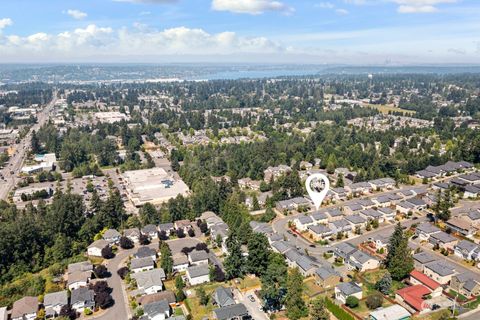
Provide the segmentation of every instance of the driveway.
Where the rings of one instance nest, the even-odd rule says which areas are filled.
[[[243,294],[236,289],[235,289],[233,293],[234,293],[234,297],[237,302],[239,303],[243,303],[246,307],[249,313],[252,317],[252,319],[259,320],[266,320],[270,319],[267,316],[264,312],[260,310],[261,306],[258,298],[255,294],[253,289],[248,291],[244,294]],[[247,297],[251,296],[255,297],[253,302]]]

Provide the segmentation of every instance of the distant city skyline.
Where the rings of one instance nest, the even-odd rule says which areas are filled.
[[[5,63],[135,62],[158,63],[181,62],[289,63],[312,64],[365,64],[388,65],[417,64],[480,64],[480,2],[473,0],[332,0],[326,1],[294,0],[121,0],[45,1],[21,0],[0,4],[0,62]]]

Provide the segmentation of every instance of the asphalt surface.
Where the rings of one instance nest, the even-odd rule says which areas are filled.
[[[37,123],[33,125],[28,133],[19,143],[14,146],[15,152],[10,158],[1,172],[5,180],[0,180],[0,199],[6,199],[11,190],[18,182],[20,180],[17,176],[20,171],[27,152],[30,146],[31,134],[33,130],[38,131],[40,127],[47,122],[50,117],[50,112],[52,111],[57,100],[56,96],[56,92],[53,93],[53,98],[42,111],[37,114]]]

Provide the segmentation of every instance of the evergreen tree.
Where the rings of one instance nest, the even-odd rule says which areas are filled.
[[[244,275],[245,260],[242,254],[241,245],[237,238],[232,234],[231,234],[227,240],[228,255],[225,259],[224,264],[226,274],[226,278],[229,279],[240,277]]]
[[[390,273],[392,278],[396,280],[403,280],[414,268],[414,263],[411,251],[408,245],[408,240],[406,237],[402,237],[402,238],[395,250],[395,254],[391,259],[389,263],[388,269]]]
[[[270,254],[268,241],[265,235],[260,233],[253,233],[248,243],[247,271],[257,276],[261,276],[265,271],[267,269],[269,256]]]
[[[375,289],[376,289],[385,295],[388,295],[390,291],[392,284],[392,280],[391,276],[389,272],[387,272],[379,279],[375,285]]]
[[[297,320],[308,315],[308,309],[303,298],[303,277],[300,273],[296,267],[288,274],[287,281],[287,292],[285,300],[286,314],[289,319],[293,320]]]
[[[403,237],[403,231],[402,227],[400,223],[396,223],[398,224],[396,225],[393,233],[389,240],[389,243],[387,247],[388,251],[387,256],[384,262],[385,266],[388,268],[390,265],[392,259],[395,255],[396,249],[401,241]]]
[[[39,140],[35,131],[35,130],[32,131],[31,140],[31,147],[32,153],[34,153],[36,154],[41,152],[41,148]]]
[[[262,288],[260,293],[265,303],[265,308],[272,311],[276,311],[281,309],[283,305],[286,288],[288,269],[284,257],[278,253],[271,253],[269,259],[268,267],[261,277]]]
[[[323,298],[317,298],[311,302],[310,309],[310,319],[313,320],[328,320],[330,319],[330,315],[328,311],[326,310],[325,303]]]
[[[260,207],[257,196],[254,194],[252,198],[252,204],[253,210],[260,210]]]
[[[159,247],[160,245],[161,264],[161,268],[165,271],[168,276],[169,277],[170,277],[173,271],[173,260],[171,251],[167,243],[165,242],[160,242]]]

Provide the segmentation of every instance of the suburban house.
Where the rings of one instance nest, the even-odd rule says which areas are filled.
[[[189,265],[188,259],[187,256],[182,253],[177,253],[172,256],[173,262],[173,271],[177,272],[181,272],[186,271]]]
[[[442,291],[443,289],[441,285],[441,284],[430,278],[420,271],[414,270],[410,273],[410,277],[409,280],[412,285],[423,285],[430,289],[431,291],[430,296],[435,297],[442,295]]]
[[[272,242],[271,246],[273,250],[273,251],[277,252],[281,254],[285,254],[288,251],[293,249],[294,247],[292,244],[286,241],[274,241],[276,242]]]
[[[457,273],[454,268],[455,267],[444,261],[435,261],[425,265],[423,271],[427,276],[441,284],[444,285],[449,283],[453,275]]]
[[[174,230],[175,230],[174,224],[172,223],[162,223],[164,224],[159,224],[157,228],[159,232],[164,232],[168,235]]]
[[[434,246],[438,245],[439,248],[443,248],[452,251],[454,250],[454,246],[458,243],[458,239],[455,237],[445,232],[441,231],[442,232],[435,233],[430,236],[428,240],[430,244]]]
[[[311,258],[300,253],[295,249],[291,249],[293,250],[288,250],[285,254],[286,261],[288,266],[292,268],[298,268],[300,272],[305,277],[312,276],[316,268],[316,266],[314,262]]]
[[[395,219],[396,214],[395,210],[392,209],[388,207],[381,207],[383,208],[378,208],[378,212],[382,213],[383,216],[385,220],[392,221]]]
[[[71,290],[77,289],[81,287],[86,287],[88,284],[92,276],[92,271],[75,271],[73,272],[68,274],[67,285],[68,289]]]
[[[189,220],[178,220],[174,222],[175,229],[182,229],[185,233],[189,232],[187,231],[192,228],[192,222]]]
[[[467,240],[463,240],[459,242],[454,246],[454,254],[457,256],[462,258],[466,260],[477,260],[479,256],[480,252],[480,247],[475,243]]]
[[[110,246],[110,243],[107,241],[103,239],[100,239],[95,241],[87,247],[87,255],[91,256],[100,257],[102,256],[102,250],[105,248]]]
[[[396,300],[401,303],[404,303],[414,309],[415,311],[420,312],[427,310],[430,310],[430,307],[426,301],[426,297],[431,294],[431,290],[427,287],[423,285],[419,284],[420,285],[415,285],[406,287],[396,291]]]
[[[78,312],[82,312],[86,309],[88,309],[93,310],[95,306],[94,295],[94,291],[85,287],[75,289],[71,291],[71,304],[72,308],[76,310]]]
[[[466,237],[471,237],[475,234],[476,230],[474,226],[472,225],[465,219],[457,217],[454,217],[445,222],[446,226],[450,228],[454,232],[456,232]]]
[[[395,304],[385,308],[381,307],[371,312],[369,316],[369,320],[409,320],[411,315],[410,312],[401,306],[397,304]]]
[[[146,258],[148,257],[152,259],[154,261],[156,261],[157,255],[156,250],[146,246],[141,246],[133,256],[138,259],[142,258]]]
[[[171,313],[171,308],[167,300],[163,299],[158,301],[146,304],[143,305],[144,315],[145,318],[149,320],[164,320],[170,317]]]
[[[334,287],[340,282],[341,278],[339,274],[332,268],[322,266],[322,267],[319,268],[315,270],[314,276],[316,284],[321,287],[326,289]]]
[[[478,228],[480,225],[480,210],[473,210],[475,211],[470,211],[464,216],[463,216],[465,220],[469,221],[474,227]]]
[[[140,230],[141,234],[142,234],[149,237],[150,239],[154,239],[158,238],[158,230],[156,226],[152,224],[147,224]]]
[[[163,290],[163,284],[162,280],[166,279],[165,273],[163,269],[155,269],[136,273],[135,272],[132,276],[136,281],[138,289],[145,294],[151,294],[159,292]]]
[[[352,228],[351,224],[347,221],[343,219],[341,220],[331,221],[333,222],[329,223],[329,227],[332,231],[333,234],[337,234],[341,232],[346,233],[346,232],[350,232],[352,229]]]
[[[375,220],[376,220],[380,223],[383,223],[384,221],[384,214],[379,211],[372,209],[368,209],[360,211],[360,216],[370,221]]]
[[[318,211],[316,211],[312,213],[311,212],[310,216],[314,222],[314,223],[319,224],[327,224],[329,219],[328,215],[324,212]]]
[[[357,250],[350,254],[348,261],[347,259],[346,262],[347,266],[348,264],[349,269],[356,270],[360,271],[361,272],[378,268],[380,265],[380,261],[377,259],[371,256],[370,255],[359,250]]]
[[[113,229],[109,229],[105,231],[102,238],[111,244],[115,244],[119,242],[121,235],[117,230]]]
[[[457,292],[469,298],[480,295],[480,280],[478,276],[470,272],[461,273],[453,276],[450,282],[450,287]]]
[[[210,282],[209,271],[209,266],[207,265],[199,265],[197,266],[192,266],[187,268],[186,273],[189,284],[192,286],[208,282]]]
[[[415,269],[421,272],[423,272],[424,266],[427,264],[438,260],[438,258],[427,252],[422,251],[413,255],[414,265]]]
[[[343,214],[340,210],[336,208],[332,208],[325,211],[328,217],[328,221],[330,222],[339,220],[343,219]]]
[[[347,299],[349,296],[353,296],[359,299],[360,300],[363,296],[363,292],[362,287],[358,284],[354,282],[342,282],[335,286],[335,298],[343,304],[345,304]]]
[[[215,304],[220,307],[224,307],[236,304],[231,288],[226,288],[222,286],[218,286],[215,290],[213,294],[213,299]]]
[[[350,223],[350,224],[354,229],[357,228],[362,228],[366,226],[366,222],[368,221],[359,214],[352,214],[354,215],[349,215],[345,217],[345,220]]]
[[[138,243],[139,241],[140,236],[140,232],[138,228],[131,228],[129,229],[125,229],[123,232],[124,236],[126,237],[135,243]]]
[[[38,308],[38,298],[31,296],[26,296],[14,302],[11,313],[11,320],[32,320],[36,319]]]
[[[192,265],[208,265],[209,257],[208,253],[206,251],[202,250],[194,250],[188,254],[188,260],[191,266]]]
[[[162,300],[167,300],[167,301],[171,307],[176,306],[177,300],[176,302],[176,297],[173,291],[169,290],[159,292],[155,293],[141,296],[137,296],[136,299],[137,303],[142,306],[151,303],[156,302]]]
[[[326,237],[333,235],[333,234],[332,230],[326,225],[321,224],[317,225],[309,226],[308,229],[310,236],[314,241],[318,241],[321,240]]]
[[[150,258],[152,257],[146,257],[144,258],[135,258],[131,260],[130,265],[130,271],[134,273],[136,273],[144,271],[153,270],[155,266],[155,262]]]
[[[428,241],[429,238],[432,234],[437,233],[442,231],[437,227],[431,224],[426,222],[421,224],[417,226],[415,232],[418,237],[421,241]]]
[[[220,320],[231,320],[244,319],[244,317],[248,316],[248,311],[244,304],[240,303],[236,304],[235,304],[223,307],[216,309],[213,310],[213,319]]]
[[[45,310],[45,314],[47,318],[53,317],[57,317],[59,315],[60,311],[64,306],[68,305],[68,295],[67,291],[58,291],[60,292],[49,293],[45,294],[44,298],[43,303]]]

